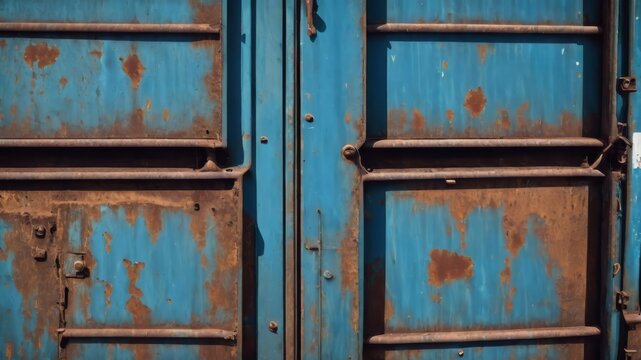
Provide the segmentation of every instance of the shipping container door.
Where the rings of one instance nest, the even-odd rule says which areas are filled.
[[[612,110],[614,2],[574,0],[526,1],[418,1],[380,0],[335,2],[318,0],[304,2],[300,17],[301,137],[301,218],[302,356],[312,358],[384,358],[451,359],[594,358],[616,356],[616,343],[611,343],[614,292],[601,278],[617,278],[600,255],[610,242],[609,201],[613,183],[609,170],[612,150],[620,146]]]

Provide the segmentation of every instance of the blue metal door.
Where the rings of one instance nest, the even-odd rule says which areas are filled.
[[[627,9],[617,1],[408,1],[382,0],[333,2],[306,0],[300,14],[300,106],[301,120],[301,353],[305,358],[487,358],[618,358],[620,313],[615,300],[621,296],[620,220],[621,186],[626,142],[617,104],[617,43],[623,35],[618,18]]]

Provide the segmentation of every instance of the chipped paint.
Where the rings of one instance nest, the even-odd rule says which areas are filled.
[[[482,89],[480,86],[475,89],[469,90],[465,98],[464,107],[473,118],[478,118],[484,110],[487,103],[487,99],[484,94]]]
[[[125,74],[130,78],[131,82],[132,88],[138,89],[144,73],[146,69],[140,60],[137,54],[133,53],[128,56],[123,62],[121,67]]]
[[[466,256],[462,256],[454,252],[450,252],[446,250],[436,249],[431,251],[429,255],[430,259],[429,266],[428,264],[429,283],[438,288],[445,283],[451,282],[453,281],[472,278],[473,272],[473,264],[471,258]]]
[[[31,44],[26,47],[24,51],[23,58],[25,62],[29,67],[33,69],[34,63],[38,63],[38,68],[42,69],[55,63],[57,59],[60,54],[60,50],[55,46],[49,46],[49,44],[45,42],[41,42],[36,44]]]

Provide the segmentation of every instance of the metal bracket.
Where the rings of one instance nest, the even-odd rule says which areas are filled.
[[[623,93],[632,92],[636,92],[637,88],[636,77],[632,76],[626,76],[618,78],[618,87],[620,92],[625,92]]]

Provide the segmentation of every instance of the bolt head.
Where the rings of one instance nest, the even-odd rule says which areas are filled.
[[[348,144],[349,145],[345,145],[342,150],[342,153],[345,158],[350,159],[354,157],[357,153],[357,149],[352,145]]]
[[[270,321],[268,325],[269,330],[273,332],[274,332],[278,329],[278,325],[277,322],[273,321]]]
[[[464,351],[463,350],[459,350],[458,352],[458,356],[461,357],[465,356],[464,355]]]
[[[76,272],[81,272],[86,269],[86,264],[84,261],[80,260],[76,260],[73,264],[73,267]]]
[[[44,226],[40,225],[41,226],[37,226],[35,229],[34,228],[36,237],[40,238],[44,238],[46,234],[46,230]]]
[[[268,138],[265,136],[261,136],[260,138],[260,142],[264,144],[268,142]]]
[[[304,117],[305,121],[309,122],[313,122],[314,120],[314,116],[312,114],[306,113]]]

